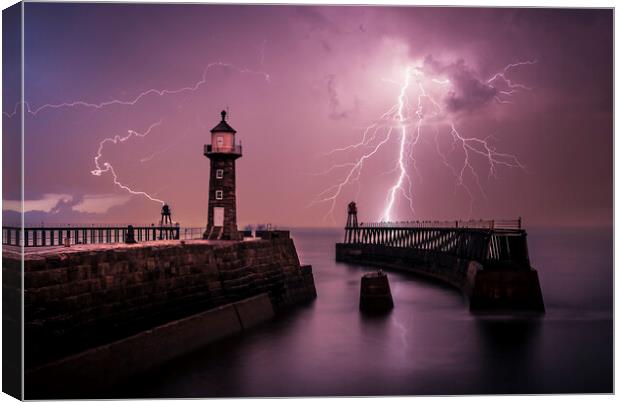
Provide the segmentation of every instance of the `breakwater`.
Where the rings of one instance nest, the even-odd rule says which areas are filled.
[[[63,390],[62,381],[87,382],[95,388],[98,373],[102,375],[128,363],[125,354],[134,349],[136,358],[128,360],[137,367],[150,366],[143,361],[158,351],[143,345],[165,345],[167,359],[186,352],[208,342],[248,328],[290,307],[317,297],[311,267],[300,265],[293,240],[285,232],[255,240],[242,242],[164,241],[131,245],[86,245],[29,252],[24,256],[24,286],[26,397],[60,395],[53,390]],[[4,269],[19,268],[19,254],[3,251]],[[138,346],[130,349],[121,342],[132,337]],[[105,356],[109,364],[95,364],[96,356]],[[39,389],[51,390],[49,395],[33,394]],[[93,362],[85,373],[81,368],[89,361]],[[147,335],[148,330],[160,334],[160,338]],[[75,360],[81,354],[86,360]],[[160,355],[151,362],[159,363]],[[196,336],[199,340],[187,343]]]
[[[458,223],[453,227],[441,224],[405,224],[393,226],[382,224],[371,224],[346,228],[345,243],[336,243],[336,261],[348,262],[378,266],[382,268],[405,271],[441,280],[461,290],[468,298],[471,310],[524,310],[545,311],[537,271],[530,266],[526,233],[520,226],[512,228],[496,228],[493,223],[488,227],[459,227]]]

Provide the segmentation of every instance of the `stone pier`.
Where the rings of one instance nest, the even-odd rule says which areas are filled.
[[[143,371],[178,355],[190,352],[214,340],[248,329],[297,304],[313,300],[316,296],[311,266],[300,265],[293,241],[285,231],[276,236],[248,241],[161,241],[127,245],[83,245],[29,250],[24,257],[25,369],[25,398],[72,397],[71,390],[81,389],[80,398],[96,397],[96,387],[109,387],[133,374]],[[20,254],[6,246],[3,255],[3,270],[5,275],[20,269]]]

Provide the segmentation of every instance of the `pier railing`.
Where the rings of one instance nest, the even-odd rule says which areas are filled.
[[[65,246],[67,241],[69,245],[82,244],[100,244],[123,243],[126,239],[128,227],[122,226],[46,227],[28,227],[23,230],[18,227],[2,226],[2,245],[32,247]],[[180,240],[197,240],[202,239],[206,227],[152,226],[134,226],[134,239],[138,242],[175,239]],[[254,235],[253,230],[239,230],[240,238],[254,237],[265,238],[289,237],[288,231],[270,229],[257,229]]]
[[[424,221],[377,222],[361,223],[360,222],[359,227],[382,228],[466,228],[489,229],[505,229],[509,230],[520,229],[522,224],[521,217],[517,219],[489,220],[470,220],[464,221],[460,220],[448,221],[432,221],[428,220]]]
[[[522,228],[521,218],[513,220],[448,221],[450,222],[429,221],[361,223],[357,226],[345,227],[345,243],[352,244],[366,244],[408,248],[448,254],[463,258],[486,263],[510,263],[529,267],[529,259],[525,232]]]
[[[2,245],[36,247],[56,246],[82,244],[97,244],[124,243],[127,237],[128,226],[116,227],[93,226],[89,227],[29,227],[25,228],[2,226]],[[133,228],[135,241],[139,242],[159,240],[180,239],[180,228],[176,226],[137,226]]]

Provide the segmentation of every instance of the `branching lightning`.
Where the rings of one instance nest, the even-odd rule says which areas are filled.
[[[160,126],[162,122],[160,121],[153,124],[142,134],[132,130],[128,130],[128,134],[123,137],[116,135],[116,136],[103,139],[99,144],[97,154],[94,158],[94,161],[96,169],[92,170],[91,173],[96,176],[100,176],[104,173],[108,172],[112,175],[114,184],[120,188],[128,192],[133,195],[140,195],[150,200],[162,204],[166,204],[163,200],[156,198],[143,191],[137,191],[122,183],[118,180],[118,176],[111,164],[107,161],[100,164],[100,160],[102,157],[103,148],[106,143],[116,144],[125,142],[134,136],[139,137],[145,137],[156,127]]]
[[[362,140],[356,143],[327,152],[325,156],[363,150],[361,156],[354,157],[353,161],[336,164],[319,174],[326,174],[341,170],[345,171],[344,176],[339,182],[320,192],[311,204],[327,203],[329,207],[326,216],[334,220],[333,213],[337,202],[346,186],[357,182],[359,195],[360,178],[365,161],[373,157],[392,140],[392,136],[397,138],[395,166],[386,173],[398,173],[393,183],[387,191],[385,205],[378,220],[388,222],[396,220],[395,205],[400,196],[406,201],[412,216],[415,215],[414,189],[411,171],[420,176],[417,166],[416,150],[428,127],[434,132],[435,149],[441,161],[455,177],[455,189],[462,188],[470,201],[470,216],[472,212],[475,191],[467,183],[472,180],[479,193],[486,197],[480,180],[480,176],[473,163],[474,159],[482,159],[488,166],[488,176],[496,178],[499,167],[524,169],[524,166],[515,155],[497,151],[491,142],[493,135],[482,138],[466,136],[458,130],[453,114],[442,104],[441,99],[454,90],[450,78],[430,76],[422,66],[411,65],[405,68],[401,80],[397,81],[385,78],[381,81],[399,86],[395,104],[370,125],[363,129]],[[494,99],[500,104],[511,103],[508,99],[518,91],[533,89],[506,77],[513,68],[538,63],[534,60],[509,64],[483,82],[487,89],[495,93]],[[442,150],[439,139],[445,129],[450,146],[448,153]],[[450,162],[450,156],[456,152],[460,153],[462,161],[456,164]],[[410,102],[410,97],[416,100]]]
[[[24,107],[24,112],[34,117],[43,111],[81,107],[100,110],[113,105],[134,106],[144,99],[152,95],[161,97],[165,96],[197,91],[207,83],[207,76],[210,71],[216,68],[224,68],[231,69],[239,73],[257,75],[262,77],[269,83],[272,77],[267,73],[239,67],[230,63],[219,61],[208,64],[205,68],[199,80],[187,86],[173,89],[163,89],[151,88],[140,93],[131,99],[115,99],[103,102],[94,103],[83,100],[79,100],[54,104],[45,104],[34,108],[26,101],[17,103],[11,112],[2,112],[9,120],[20,112],[20,107]],[[100,176],[105,173],[110,173],[116,186],[134,195],[139,195],[163,205],[164,201],[153,196],[143,191],[138,191],[125,184],[121,183],[113,166],[108,162],[101,162],[103,148],[106,143],[116,144],[125,142],[134,136],[139,137],[145,137],[156,127],[161,125],[161,121],[151,125],[144,134],[128,129],[128,134],[123,137],[118,135],[103,139],[99,144],[97,154],[94,159],[96,169],[92,170],[91,175]],[[139,160],[141,163],[148,162],[156,156],[168,151],[175,143],[165,148]],[[261,66],[264,60],[264,42],[261,51]]]
[[[404,113],[407,91],[410,85],[411,75],[411,68],[407,68],[405,74],[405,78],[398,97],[398,105],[396,113],[396,120],[399,126],[400,134],[398,160],[398,164],[399,174],[396,183],[389,189],[387,200],[387,205],[383,215],[382,220],[387,221],[391,221],[392,211],[397,191],[400,191],[404,197],[408,200],[413,211],[413,200],[410,193],[411,185],[411,179],[407,173],[405,157],[406,153],[407,135],[407,126]],[[419,138],[419,128],[422,120],[421,109],[421,104],[416,112],[420,118],[417,124],[417,134],[413,142],[416,143]],[[406,191],[403,186],[405,179],[410,184]]]

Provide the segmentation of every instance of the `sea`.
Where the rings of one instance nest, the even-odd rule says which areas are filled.
[[[387,271],[394,300],[394,309],[388,315],[371,317],[361,314],[358,309],[361,275],[377,268],[335,262],[335,243],[343,240],[344,231],[335,229],[295,229],[291,231],[302,264],[312,264],[318,297],[314,302],[297,308],[243,334],[211,344],[196,352],[172,361],[117,389],[114,396],[159,398],[353,396],[603,393],[613,393],[613,229],[609,228],[535,228],[527,231],[531,265],[538,271],[546,310],[544,315],[518,314],[474,314],[469,311],[467,301],[459,291],[440,282],[408,274]]]

